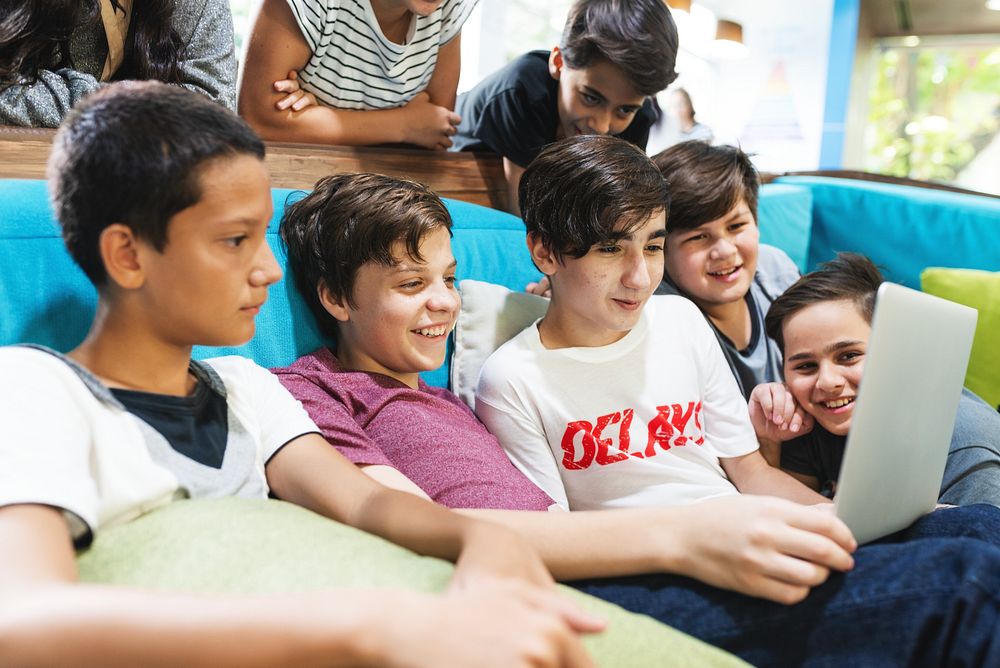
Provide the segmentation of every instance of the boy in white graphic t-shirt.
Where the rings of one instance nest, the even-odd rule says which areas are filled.
[[[739,492],[769,494],[804,503],[823,503],[827,500],[787,475],[768,466],[760,454],[744,402],[716,340],[698,309],[686,299],[672,296],[651,297],[663,273],[668,188],[656,167],[637,149],[614,137],[584,136],[561,142],[544,151],[525,172],[519,193],[533,261],[552,283],[552,301],[545,316],[499,349],[484,366],[477,391],[476,412],[522,471],[562,506],[572,510],[688,503]]]

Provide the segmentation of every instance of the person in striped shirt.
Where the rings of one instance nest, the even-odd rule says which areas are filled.
[[[478,0],[264,0],[253,19],[240,82],[239,111],[263,138],[271,140],[353,145],[401,143],[442,150],[450,147],[460,118],[453,112],[460,69],[460,30]]]

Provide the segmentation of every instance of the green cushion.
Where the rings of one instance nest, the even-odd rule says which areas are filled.
[[[968,370],[965,381],[967,387],[993,406],[1000,406],[1000,273],[968,269],[955,269],[931,267],[921,273],[921,288],[928,293],[975,308],[979,313],[975,337]]]
[[[403,587],[425,591],[443,590],[453,567],[443,560],[421,557],[378,538],[334,522],[296,506],[278,501],[227,498],[176,502],[129,523],[100,532],[92,547],[77,558],[82,581],[109,583],[153,589],[194,592],[289,592],[350,587]],[[599,666],[720,666],[743,665],[738,659],[644,616],[635,614],[565,587],[565,592],[610,622],[606,632],[587,638],[586,645]]]

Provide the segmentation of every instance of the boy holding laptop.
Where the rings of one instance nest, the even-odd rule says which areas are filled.
[[[477,413],[525,475],[571,509],[690,504],[705,498],[754,492],[814,502],[792,479],[764,475],[745,405],[713,334],[694,304],[675,296],[651,297],[663,268],[664,207],[638,208],[632,190],[660,174],[642,153],[617,138],[589,136],[566,140],[544,150],[523,175],[520,196],[532,258],[552,284],[552,300],[546,315],[500,348],[483,368],[476,400]],[[953,626],[955,605],[997,609],[996,587],[962,570],[1000,555],[995,543],[996,510],[986,505],[937,511],[893,539],[859,548],[850,572],[834,572],[792,608],[724,592],[692,579],[670,575],[623,580],[598,579],[575,583],[580,588],[666,622],[759,664],[808,664],[989,663],[987,655],[1000,649],[992,621],[965,620]],[[788,566],[791,560],[810,568],[805,553],[757,552],[766,569]],[[809,520],[776,530],[804,529],[801,546],[813,545]],[[719,543],[719,550],[756,550],[756,539],[746,545]],[[972,635],[956,643],[944,638],[958,630]],[[946,635],[934,640],[926,635],[931,628]],[[819,518],[826,508],[809,508]]]

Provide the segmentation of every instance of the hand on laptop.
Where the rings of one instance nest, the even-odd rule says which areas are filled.
[[[852,553],[858,546],[846,525],[830,512],[772,497],[741,495],[711,500],[687,506],[692,513],[691,520],[682,526],[679,547],[687,554],[682,573],[711,585],[786,604],[794,604],[804,599],[812,588],[825,581],[831,570],[846,571],[854,567]]]

